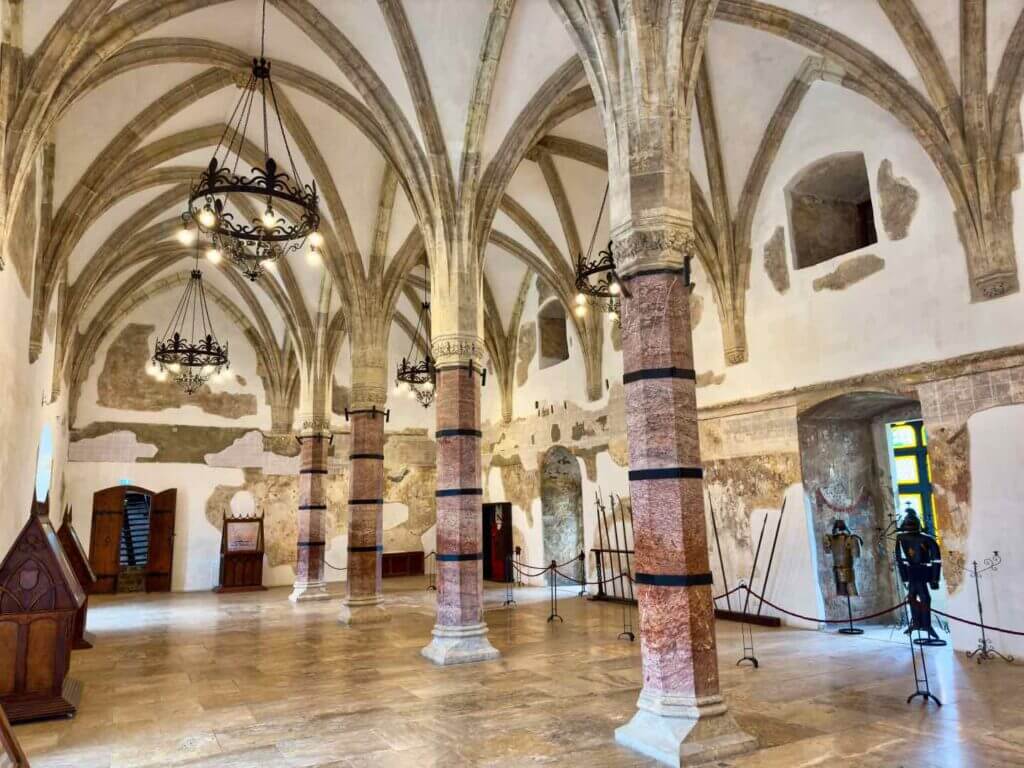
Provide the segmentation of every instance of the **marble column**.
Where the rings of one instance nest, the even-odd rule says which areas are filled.
[[[688,287],[678,249],[689,247],[689,240],[644,233],[642,245],[662,251],[660,264],[641,266],[623,277],[622,338],[627,431],[630,459],[629,475],[635,543],[635,581],[639,607],[643,684],[634,718],[616,731],[616,741],[670,765],[698,764],[751,750],[755,743],[729,715],[719,687],[712,592],[702,488]]]
[[[436,537],[437,567],[437,616],[432,642],[422,650],[423,656],[440,665],[482,661],[498,658],[499,653],[488,641],[483,608],[482,499],[480,408],[480,374],[468,368],[469,363],[440,363],[436,381],[437,443]]]
[[[329,599],[324,578],[325,531],[327,456],[331,433],[325,429],[305,428],[299,438],[301,443],[298,488],[298,531],[296,577],[292,593],[289,598],[293,603]]]
[[[348,566],[345,596],[339,619],[342,624],[355,625],[384,623],[391,618],[382,605],[383,499],[384,489],[384,414],[373,404],[360,404],[350,416],[351,430],[350,475],[348,538]]]

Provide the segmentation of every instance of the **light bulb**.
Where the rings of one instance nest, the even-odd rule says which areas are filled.
[[[585,316],[587,312],[586,305],[580,304],[576,306],[574,311],[576,316],[581,318]]]
[[[277,273],[277,264],[275,260],[271,259],[265,259],[260,262],[261,266],[266,270],[270,272]]]
[[[160,370],[155,374],[156,381],[163,382],[167,380],[168,376],[167,371]]]
[[[216,216],[212,209],[207,204],[198,215],[198,220],[201,225],[206,228],[212,228],[216,223]]]
[[[170,363],[167,367],[171,372],[177,374],[181,372],[181,367],[179,363]]]
[[[422,389],[428,392],[434,390],[434,383],[428,380],[422,384]]]
[[[317,231],[315,231],[310,234],[309,238],[309,242],[312,247],[316,248],[320,248],[324,243],[324,239],[322,235]]]
[[[148,375],[155,378],[160,373],[160,369],[154,361],[150,361],[146,366],[145,370]]]
[[[187,246],[190,245],[194,242],[196,235],[192,230],[184,227],[178,231],[176,236],[180,244]]]
[[[609,313],[609,315],[610,319],[614,322],[619,320],[619,316],[617,312],[613,311]]]
[[[220,263],[222,257],[221,253],[218,249],[214,247],[210,247],[205,254],[206,258],[213,264],[217,264]]]
[[[586,301],[586,297],[581,293],[577,293],[575,299],[576,305],[580,306],[584,305]]]
[[[306,252],[306,263],[311,267],[318,267],[322,265],[322,258],[320,252],[312,247]]]
[[[397,385],[397,389],[398,393],[403,394],[409,392],[410,388],[408,382],[402,381]]]
[[[396,384],[393,390],[393,394],[396,396],[400,396],[402,393],[401,383],[397,384]]]
[[[612,281],[609,286],[609,292],[613,295],[619,295],[621,291],[621,285],[616,281]]]
[[[271,207],[268,206],[261,218],[264,227],[269,229],[274,227],[277,221],[276,215]]]
[[[213,372],[213,367],[209,365],[201,367],[200,374],[204,377],[209,377]]]

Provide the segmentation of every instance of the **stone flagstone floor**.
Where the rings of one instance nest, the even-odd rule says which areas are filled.
[[[71,672],[85,684],[80,712],[74,719],[22,725],[15,728],[34,768],[133,768],[175,766],[194,768],[458,768],[462,766],[648,766],[653,764],[614,744],[613,731],[633,714],[640,678],[639,645],[617,640],[623,612],[619,606],[583,601],[564,589],[558,606],[566,623],[547,624],[547,589],[518,590],[516,610],[501,609],[504,589],[488,589],[490,638],[503,655],[497,662],[438,669],[419,656],[432,624],[433,596],[418,579],[385,581],[391,624],[375,629],[347,629],[336,624],[339,600],[296,607],[287,601],[287,588],[239,595],[200,593],[92,598],[89,628],[97,637],[95,650],[74,652]],[[761,669],[736,668],[741,642],[736,624],[718,623],[719,653],[724,689],[740,724],[760,738],[761,751],[720,765],[734,767],[856,766],[860,768],[982,768],[1024,765],[1024,669],[994,661],[980,667],[945,649],[929,649],[933,687],[945,705],[939,709],[904,702],[913,687],[908,647],[879,629],[859,638],[796,630],[755,630]]]

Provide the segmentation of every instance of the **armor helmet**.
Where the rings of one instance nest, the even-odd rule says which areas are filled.
[[[922,529],[921,523],[916,511],[912,507],[907,507],[902,521],[900,527],[900,531],[911,533],[919,533]]]
[[[835,518],[833,522],[832,529],[832,533],[833,535],[844,532],[848,532],[848,530],[845,521],[839,518]]]

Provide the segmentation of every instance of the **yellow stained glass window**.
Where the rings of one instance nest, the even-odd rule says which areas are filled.
[[[916,456],[898,456],[894,457],[894,461],[897,483],[902,484],[917,484],[919,481],[918,462]]]
[[[903,423],[890,424],[890,430],[893,448],[905,448],[917,446],[917,433],[913,426]]]

